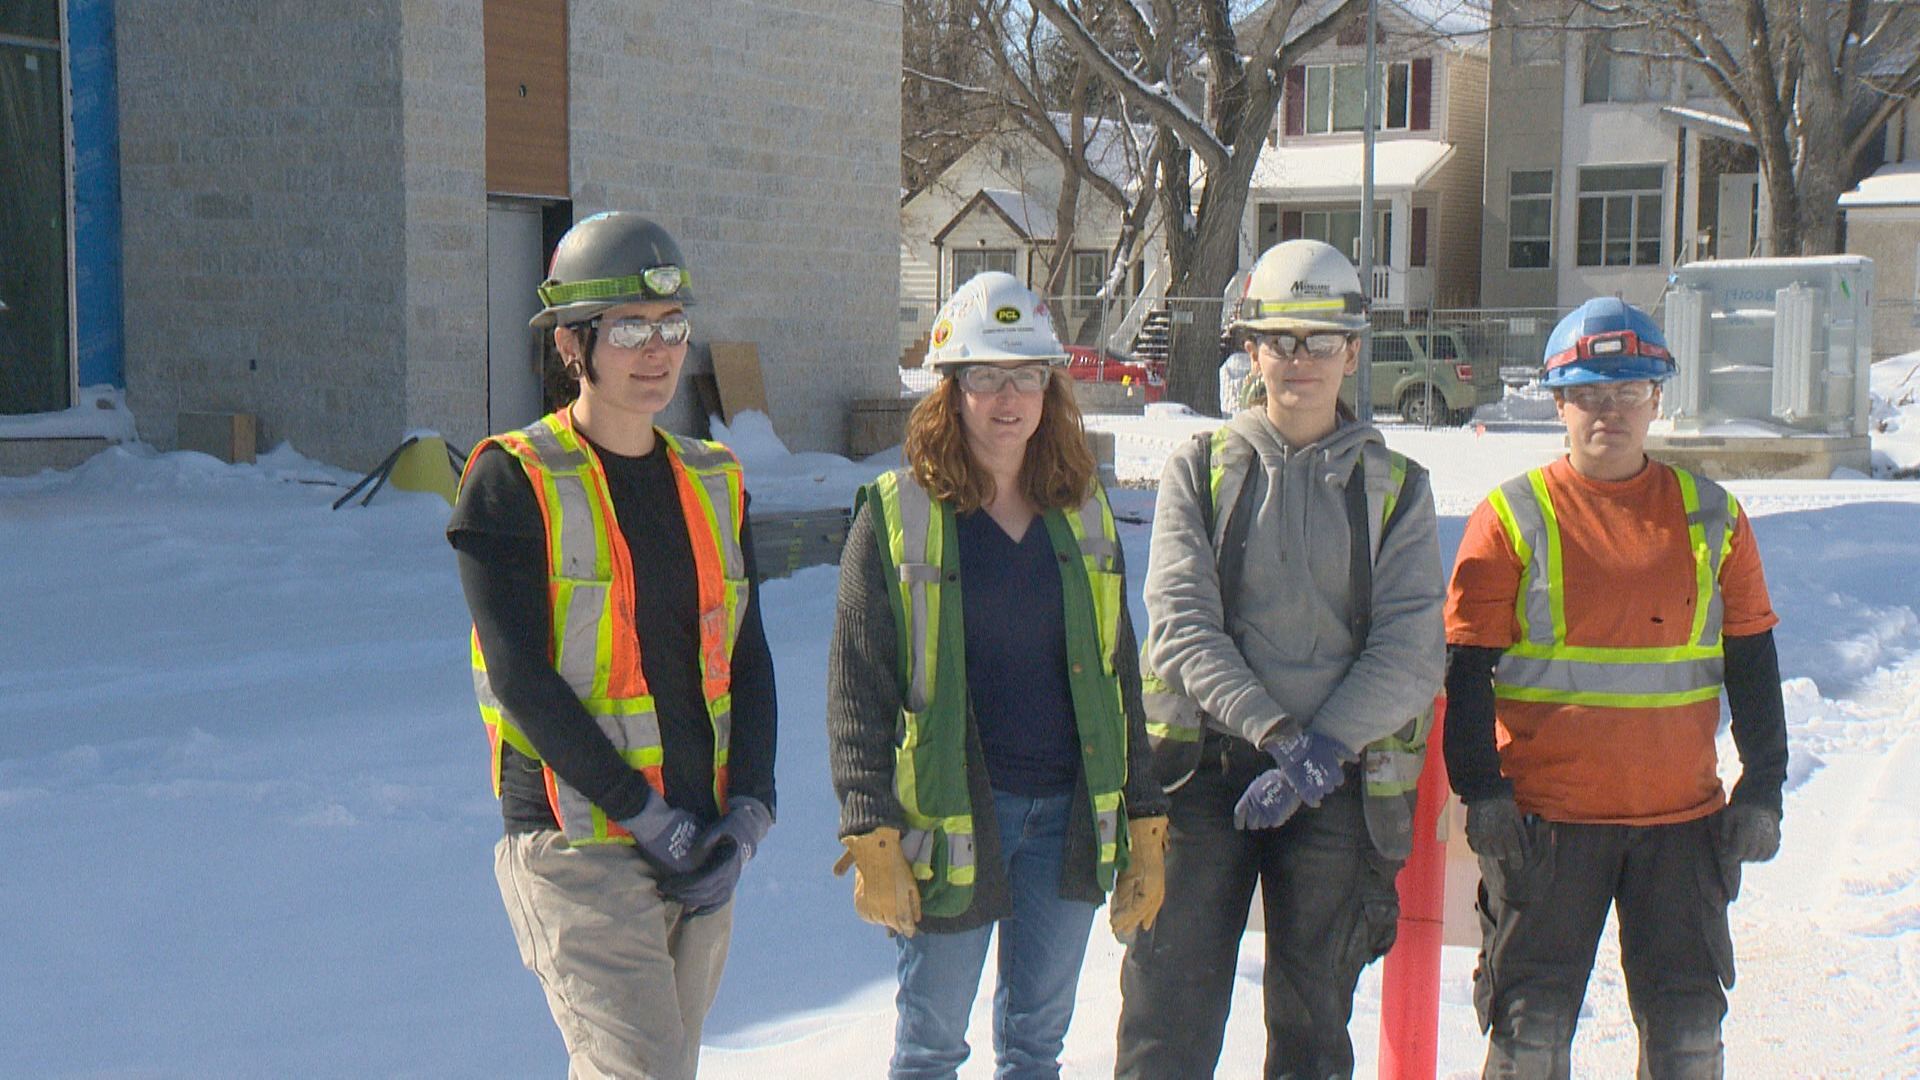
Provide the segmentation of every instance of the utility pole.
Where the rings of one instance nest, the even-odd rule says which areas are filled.
[[[1369,0],[1367,13],[1365,118],[1363,124],[1363,153],[1359,273],[1363,294],[1371,301],[1375,238],[1374,191],[1375,134],[1380,81],[1376,62],[1377,0]],[[1361,422],[1370,423],[1372,419],[1371,331],[1361,335],[1355,397],[1355,412]]]

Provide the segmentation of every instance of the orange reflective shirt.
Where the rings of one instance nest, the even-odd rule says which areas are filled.
[[[1563,822],[1659,824],[1704,817],[1724,805],[1714,741],[1721,714],[1719,698],[1675,707],[1627,708],[1501,700],[1496,705],[1496,736],[1504,774],[1513,782],[1520,809]],[[1568,645],[1610,647],[1672,647],[1686,644],[1698,591],[1681,490],[1672,468],[1657,461],[1629,480],[1610,482],[1585,478],[1564,457],[1545,468],[1547,486],[1560,527]],[[1483,501],[1470,516],[1458,554],[1445,609],[1449,644],[1504,649],[1520,641],[1517,605],[1523,567],[1490,503]],[[1719,575],[1726,637],[1762,633],[1776,624],[1751,524],[1741,510]]]

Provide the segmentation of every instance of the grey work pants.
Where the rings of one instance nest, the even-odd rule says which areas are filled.
[[[1483,858],[1479,897],[1483,942],[1475,978],[1476,1007],[1490,1038],[1485,1077],[1560,1080],[1571,1075],[1570,1051],[1587,984],[1609,909],[1617,914],[1622,968],[1641,1047],[1638,1075],[1645,1080],[1716,1080],[1724,1074],[1721,1027],[1735,971],[1726,908],[1737,887],[1717,860],[1711,817],[1677,824],[1646,826],[1565,824],[1532,819],[1529,856],[1510,864]]]
[[[505,836],[496,847],[496,875],[524,964],[538,976],[569,1053],[571,1080],[691,1080],[697,1071],[702,1027],[724,968],[731,927],[732,904],[697,918],[688,918],[680,905],[660,896],[656,872],[627,845],[569,846],[557,830]]]

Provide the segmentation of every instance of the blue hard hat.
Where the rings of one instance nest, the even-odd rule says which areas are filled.
[[[1602,297],[1588,301],[1561,320],[1548,338],[1544,356],[1546,374],[1543,383],[1547,388],[1640,380],[1664,381],[1677,370],[1660,327],[1647,314],[1615,297]]]

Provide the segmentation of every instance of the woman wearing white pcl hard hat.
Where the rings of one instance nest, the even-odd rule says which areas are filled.
[[[1009,274],[990,272],[971,278],[942,309],[931,331],[928,361],[944,378],[911,414],[903,468],[863,489],[843,554],[837,624],[830,655],[828,723],[846,866],[856,866],[855,911],[894,933],[900,962],[892,1077],[951,1077],[967,1056],[966,1032],[991,933],[1000,926],[994,1028],[1000,1075],[1056,1075],[1091,921],[1110,891],[1112,929],[1123,937],[1152,922],[1160,904],[1165,801],[1151,775],[1120,550],[1112,511],[1100,486],[1045,304]]]
[[[1170,457],[1159,488],[1144,596],[1150,621],[1143,666],[1156,772],[1171,802],[1166,901],[1157,924],[1130,944],[1123,966],[1116,1076],[1184,1080],[1213,1075],[1240,966],[1240,943],[1256,882],[1264,904],[1266,1076],[1350,1077],[1355,1063],[1347,1031],[1358,976],[1391,945],[1397,926],[1396,872],[1410,850],[1413,800],[1444,656],[1441,615],[1444,596],[1430,487],[1420,466],[1387,450],[1380,432],[1340,414],[1340,383],[1355,367],[1368,307],[1352,264],[1326,243],[1298,239],[1272,247],[1255,263],[1233,332],[1253,356],[1265,400]]]

